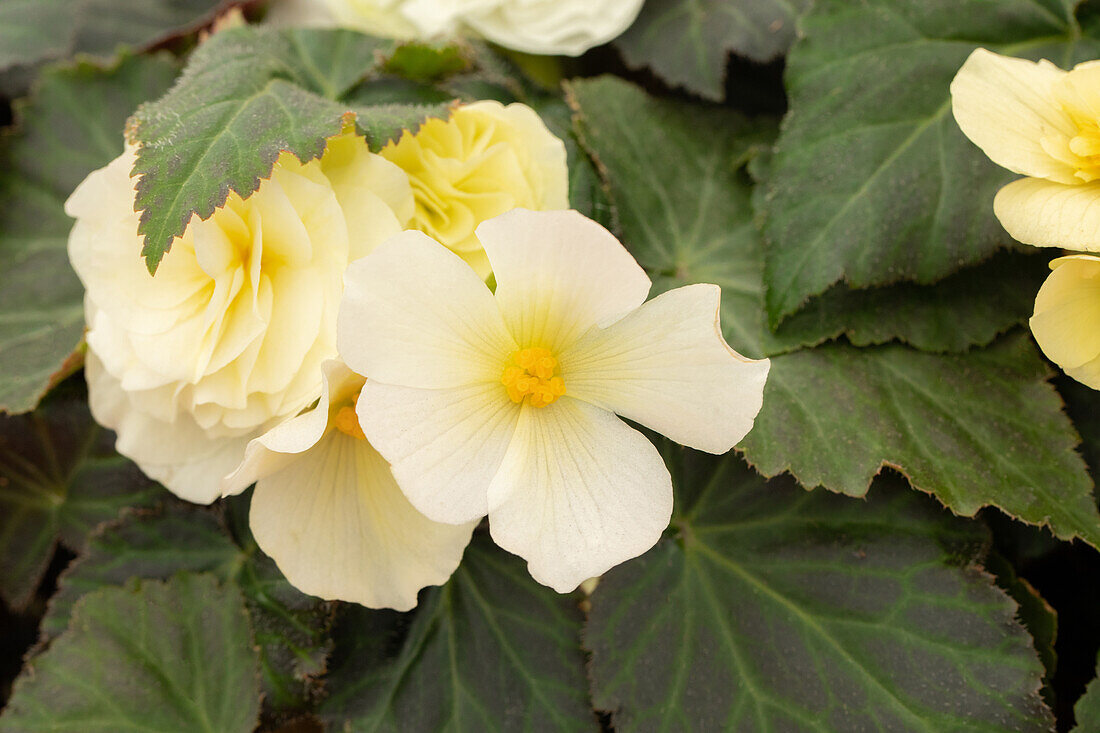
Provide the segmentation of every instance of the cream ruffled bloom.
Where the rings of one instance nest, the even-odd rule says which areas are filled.
[[[347,134],[330,140],[324,159],[303,164],[287,153],[280,156],[270,177],[246,200],[235,194],[205,222],[195,217],[164,258],[154,279],[144,267],[134,203],[133,148],[83,181],[66,203],[66,212],[77,220],[69,238],[69,257],[84,286],[89,351],[86,371],[92,412],[98,421],[117,432],[117,449],[182,498],[206,504],[220,495],[220,480],[239,465],[248,441],[312,403],[321,393],[321,362],[334,357],[336,316],[346,265],[401,229],[412,213],[412,199],[406,176],[392,164],[369,152],[363,139]]]
[[[951,85],[954,116],[963,132],[996,163],[1026,177],[1004,186],[994,199],[994,211],[1007,232],[1022,243],[1087,251],[1100,251],[1100,119],[1100,62],[1082,63],[1067,73],[1047,61],[1034,62],[997,55],[984,49],[976,49],[960,69]]]
[[[465,259],[485,279],[490,273],[489,263],[474,231],[479,223],[512,209],[552,210],[568,208],[568,173],[564,143],[551,133],[534,110],[518,102],[507,106],[495,101],[482,101],[456,108],[449,120],[428,119],[414,135],[406,131],[398,141],[386,145],[380,153],[408,174],[416,201],[416,214],[411,227],[421,230]]]
[[[335,359],[323,364],[324,388],[317,407],[283,423],[249,444],[243,464],[222,484],[227,494],[239,493],[255,482],[250,512],[250,526],[260,548],[273,558],[290,583],[304,592],[329,600],[351,601],[374,608],[412,609],[421,587],[443,584],[457,567],[477,521],[458,526],[433,522],[416,511],[397,487],[388,464],[364,438],[355,413],[355,404],[364,380]]]
[[[1030,326],[1042,351],[1069,376],[1094,389],[1100,389],[1100,258],[1088,255],[1074,255],[1055,259],[1051,264],[1052,272],[1037,295],[1034,314],[1030,320]]]
[[[470,34],[483,37],[503,47],[532,54],[559,54],[575,56],[615,38],[628,28],[640,12],[644,0],[283,0],[274,4],[272,11],[273,20],[279,25],[336,25],[360,30],[373,35],[403,39],[428,39],[457,34]]]
[[[691,447],[714,453],[725,453],[749,431],[760,408],[769,362],[748,360],[727,347],[718,328],[719,287],[698,284],[669,291],[643,305],[652,283],[622,245],[601,226],[573,211],[536,213],[517,209],[482,224],[476,229],[497,277],[497,289],[492,293],[458,257],[420,232],[403,232],[349,267],[338,323],[338,345],[346,364],[367,378],[358,403],[359,423],[370,442],[391,465],[398,484],[415,508],[435,521],[462,524],[488,514],[493,538],[500,546],[525,558],[535,579],[563,592],[652,547],[669,523],[673,499],[670,476],[659,453],[646,437],[621,421],[616,413]]]

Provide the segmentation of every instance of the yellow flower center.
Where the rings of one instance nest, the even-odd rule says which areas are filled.
[[[333,421],[336,428],[348,436],[362,440],[367,439],[362,430],[354,406],[343,406],[337,411]]]
[[[1100,178],[1100,118],[1097,113],[1097,105],[1100,101],[1100,66],[1090,65],[1073,70],[1063,77],[1052,88],[1053,95],[1076,126],[1076,134],[1070,136],[1055,134],[1045,136],[1040,142],[1045,151],[1053,157],[1076,169],[1075,176],[1083,182],[1089,182]]]
[[[544,407],[554,402],[566,392],[564,380],[558,373],[558,362],[548,349],[535,347],[518,350],[511,355],[502,373],[501,382],[505,387],[509,398],[516,403],[521,403],[526,399],[532,407]]]

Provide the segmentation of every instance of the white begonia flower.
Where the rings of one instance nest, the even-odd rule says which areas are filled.
[[[1036,296],[1034,314],[1030,320],[1030,327],[1040,347],[1049,359],[1055,363],[1069,376],[1094,389],[1100,389],[1100,257],[1085,255],[1073,255],[1056,259],[1050,263],[1052,271]]]
[[[346,265],[401,229],[412,214],[412,198],[406,176],[392,164],[369,152],[363,139],[346,133],[330,140],[323,159],[303,164],[286,152],[277,160],[271,176],[246,200],[233,193],[205,222],[193,217],[183,236],[176,239],[152,278],[139,254],[138,215],[134,210],[133,148],[85,179],[67,201],[66,212],[76,220],[68,242],[70,261],[86,289],[89,401],[96,420],[117,432],[117,450],[136,462],[143,471],[184,499],[206,504],[220,496],[220,480],[240,463],[248,441],[317,400],[321,390],[321,362],[335,356],[336,315]]]
[[[512,209],[552,210],[568,208],[568,169],[564,143],[552,134],[533,109],[518,102],[505,106],[495,101],[482,101],[456,108],[449,120],[428,119],[414,135],[406,131],[397,142],[390,142],[379,153],[408,174],[416,202],[416,214],[411,225],[457,253],[484,279],[490,275],[489,263],[474,230],[479,223]]]
[[[402,39],[428,40],[458,34],[479,36],[506,48],[528,53],[577,56],[620,35],[632,24],[641,10],[644,0],[283,0],[275,3],[271,14],[276,25],[335,25],[356,29],[372,35]]]
[[[324,388],[316,407],[281,424],[249,443],[243,464],[222,483],[226,494],[239,493],[255,482],[250,511],[250,527],[260,548],[272,557],[289,582],[303,592],[329,600],[345,600],[371,607],[407,611],[415,606],[420,588],[444,583],[456,569],[478,521],[460,525],[434,523],[415,510],[396,485],[389,466],[363,436],[354,408],[364,380],[335,359],[323,364]]]
[[[1100,62],[1084,62],[1067,73],[1045,60],[1037,63],[977,49],[972,53],[951,83],[953,113],[961,129],[994,163],[1027,177],[1005,185],[994,198],[994,212],[1009,234],[1023,243],[1088,251],[1100,250],[1100,138]]]
[[[673,498],[670,476],[657,450],[646,437],[620,420],[617,414],[651,428],[687,446],[714,453],[726,452],[750,430],[761,403],[769,362],[745,359],[727,346],[718,327],[719,287],[700,284],[671,290],[643,305],[652,283],[623,246],[601,226],[574,211],[538,212],[515,210],[481,224],[476,230],[497,278],[494,293],[454,254],[420,232],[403,232],[349,267],[338,323],[338,345],[345,363],[367,378],[358,403],[359,421],[369,441],[390,462],[398,485],[416,508],[435,521],[464,524],[488,513],[492,536],[500,546],[525,558],[533,578],[563,592],[652,547],[670,521]]]

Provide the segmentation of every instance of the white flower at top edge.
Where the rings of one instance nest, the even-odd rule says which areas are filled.
[[[478,520],[460,526],[433,522],[417,512],[400,491],[385,460],[372,448],[360,429],[354,407],[364,379],[336,360],[323,364],[324,389],[316,407],[279,425],[249,444],[242,465],[222,483],[226,494],[239,493],[255,482],[250,511],[250,526],[260,548],[273,558],[290,583],[302,591],[329,600],[347,600],[370,607],[409,610],[415,606],[420,588],[444,583],[458,565]]]
[[[506,48],[533,54],[559,54],[577,56],[620,35],[629,27],[641,10],[644,0],[276,0],[271,11],[272,23],[283,26],[295,25],[336,26],[353,28],[372,35],[402,39],[432,39],[458,34],[470,34],[482,37]]]
[[[492,536],[500,546],[525,558],[536,580],[563,592],[652,547],[669,522],[673,500],[670,476],[658,452],[646,437],[621,421],[616,413],[694,448],[718,454],[727,451],[750,430],[760,406],[770,362],[742,358],[725,344],[718,326],[719,287],[696,284],[667,292],[645,304],[651,281],[619,242],[601,226],[573,211],[535,212],[517,209],[481,224],[476,231],[497,278],[495,293],[454,253],[420,232],[402,232],[350,266],[337,326],[340,355],[353,370],[368,377],[358,403],[359,423],[370,442],[391,465],[398,484],[413,506],[434,521],[461,525],[488,514]]]

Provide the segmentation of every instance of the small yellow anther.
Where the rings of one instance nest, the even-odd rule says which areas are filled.
[[[521,403],[526,399],[531,406],[544,407],[554,402],[566,392],[563,377],[554,375],[558,368],[558,363],[549,350],[544,348],[536,347],[518,350],[512,354],[502,373],[501,382],[505,387],[509,397],[513,402]]]
[[[366,437],[361,427],[356,413],[354,407],[348,406],[344,406],[339,409],[336,414],[333,421],[336,428],[341,432],[349,436],[362,440],[366,440]]]

